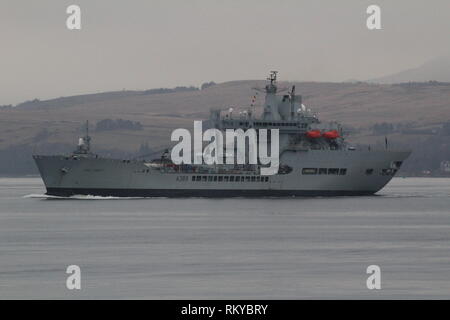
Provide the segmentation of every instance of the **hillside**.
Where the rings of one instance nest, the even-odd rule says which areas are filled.
[[[100,131],[92,131],[93,145],[96,150],[114,150],[118,152],[136,153],[142,144],[147,144],[150,149],[157,150],[170,144],[170,133],[175,128],[192,128],[192,121],[206,119],[210,108],[225,108],[250,105],[251,98],[255,93],[254,87],[263,87],[266,82],[249,80],[228,82],[211,86],[201,90],[193,88],[177,91],[127,91],[105,93],[61,98],[44,101],[31,101],[14,107],[0,108],[0,151],[10,150],[16,146],[26,147],[37,152],[58,150],[69,151],[76,143],[85,120],[89,120],[93,128],[96,123],[105,119],[119,119],[139,122],[141,130],[131,130],[123,129]],[[350,128],[353,133],[349,140],[358,143],[376,143],[384,140],[384,135],[391,136],[393,141],[405,144],[429,139],[430,134],[441,128],[444,123],[450,121],[450,83],[439,83],[435,82],[396,84],[391,85],[367,83],[320,83],[310,82],[282,83],[278,86],[287,88],[295,84],[298,92],[303,95],[305,105],[318,113],[319,117],[322,121],[338,120]],[[394,128],[384,132],[374,131],[373,126],[382,123],[392,124]],[[260,92],[257,97],[257,106],[261,107],[264,97]]]
[[[170,137],[171,129],[179,127],[190,128],[194,119],[200,120],[208,117],[210,108],[228,108],[232,106],[248,106],[255,91],[252,87],[265,85],[263,81],[236,81],[216,85],[203,90],[157,94],[146,94],[142,91],[128,91],[69,97],[24,104],[17,107],[0,109],[0,149],[12,145],[27,143],[32,144],[36,135],[44,128],[48,130],[50,135],[38,143],[49,142],[74,143],[81,127],[86,119],[94,123],[106,118],[139,121],[144,126],[142,131],[113,131],[93,133],[95,145],[103,147],[113,146],[126,150],[135,150],[144,141],[153,146],[166,143]],[[362,83],[307,83],[295,83],[298,92],[303,94],[305,104],[319,114],[320,119],[327,121],[336,120],[353,127],[368,127],[379,122],[398,123],[413,123],[416,128],[431,127],[450,120],[450,84],[429,83],[417,84],[385,85]],[[261,106],[263,100],[263,95],[259,93],[257,101]],[[280,87],[289,87],[293,83],[280,83]]]
[[[387,75],[386,76],[370,80],[370,82],[389,84],[395,83],[408,82],[412,81],[419,82],[433,81],[450,82],[450,56],[445,56],[439,58],[433,59],[417,67]]]

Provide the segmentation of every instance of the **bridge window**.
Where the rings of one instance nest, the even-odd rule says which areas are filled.
[[[328,170],[328,174],[333,175],[338,175],[339,173],[339,169],[337,168],[329,168]]]
[[[402,161],[395,161],[394,160],[393,165],[396,169],[399,169],[401,167],[402,163]]]
[[[346,175],[347,169],[345,168],[341,168],[339,171],[339,175]]]
[[[222,182],[223,180],[223,176],[219,176],[218,179],[219,182]]]
[[[327,173],[327,168],[319,168],[319,172],[318,170],[319,175],[326,175]]]
[[[366,169],[366,173],[365,171],[366,175],[372,175],[374,170],[375,169],[369,168],[371,169]]]
[[[317,174],[317,168],[303,168],[302,170],[302,174],[307,175],[313,175]]]
[[[397,170],[391,169],[382,169],[381,174],[382,175],[393,175],[395,174]]]

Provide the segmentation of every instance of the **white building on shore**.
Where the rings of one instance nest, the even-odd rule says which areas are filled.
[[[441,172],[446,173],[450,173],[450,161],[442,161],[440,165]]]

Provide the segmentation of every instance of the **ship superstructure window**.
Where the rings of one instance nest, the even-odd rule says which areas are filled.
[[[324,175],[346,175],[347,173],[347,168],[303,168],[302,170],[302,174],[305,175],[317,175],[315,174]]]
[[[402,161],[394,161],[392,165],[393,165],[394,168],[399,169],[401,167],[402,163]]]
[[[395,169],[382,169],[381,171],[381,175],[396,175],[394,174],[398,171]]]
[[[339,169],[337,168],[329,168],[328,170],[328,174],[331,175],[338,175],[339,173]]]
[[[373,174],[374,169],[373,169],[369,168],[371,169],[366,169],[366,173],[365,171],[366,175],[370,175]]]
[[[317,168],[303,168],[302,170],[302,174],[307,175],[313,175],[317,174]]]
[[[268,182],[270,177],[264,176],[229,176],[225,175],[221,176],[213,176],[205,175],[203,176],[191,176],[191,181],[202,182],[213,182],[211,181],[218,182]],[[177,181],[187,181],[189,180],[189,176],[184,176],[177,178]]]

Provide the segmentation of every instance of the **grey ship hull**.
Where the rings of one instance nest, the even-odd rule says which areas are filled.
[[[386,170],[391,170],[393,162],[401,162],[409,156],[410,152],[385,150],[379,151],[332,150],[309,150],[283,153],[280,162],[294,168],[289,174],[280,174],[269,176],[268,181],[252,175],[247,180],[238,182],[208,181],[208,176],[219,176],[248,177],[244,174],[170,173],[165,173],[151,169],[142,161],[124,160],[90,157],[56,156],[33,156],[36,162],[49,195],[61,196],[84,195],[127,197],[279,197],[302,196],[346,196],[374,194],[385,186],[392,178],[394,174],[385,174]],[[339,168],[346,169],[344,175],[336,174],[304,174],[303,168]],[[367,174],[367,169],[372,169],[372,174]]]

